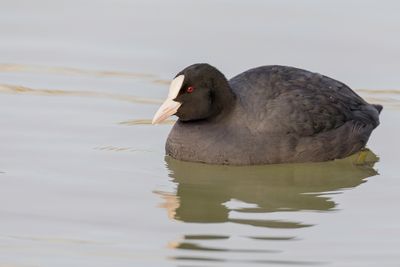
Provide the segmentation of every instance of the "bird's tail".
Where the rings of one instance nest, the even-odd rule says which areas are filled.
[[[378,112],[380,114],[383,108],[383,106],[379,104],[372,104],[376,109]]]

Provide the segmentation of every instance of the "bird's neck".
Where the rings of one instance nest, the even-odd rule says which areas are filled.
[[[213,109],[212,113],[211,118],[215,119],[219,119],[224,117],[228,115],[233,109],[235,105],[236,101],[236,96],[230,86],[226,78],[224,76],[213,81],[213,85],[215,89],[213,91],[213,98],[214,102],[212,105]]]

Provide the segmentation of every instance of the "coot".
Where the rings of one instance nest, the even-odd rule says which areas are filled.
[[[178,160],[215,164],[246,165],[301,162],[321,162],[346,157],[364,148],[373,129],[379,125],[379,114],[382,109],[381,105],[369,104],[343,83],[320,74],[292,67],[275,65],[253,68],[238,75],[228,81],[219,70],[208,64],[194,64],[179,72],[171,83],[168,96],[153,118],[153,123],[159,123],[174,114],[179,118],[171,130],[166,143],[166,154]]]

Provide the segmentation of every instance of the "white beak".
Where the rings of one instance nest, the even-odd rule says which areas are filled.
[[[152,122],[152,124],[157,124],[162,122],[172,115],[174,115],[182,104],[173,100],[177,97],[177,96],[182,86],[184,79],[184,75],[179,75],[172,81],[169,89],[169,93],[167,98],[163,104],[160,107],[154,116]]]

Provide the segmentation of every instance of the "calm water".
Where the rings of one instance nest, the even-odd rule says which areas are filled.
[[[395,1],[270,1],[46,1],[4,0],[0,7],[0,267],[48,266],[177,266],[184,267],[313,265],[340,266],[400,266],[400,216],[397,205],[400,200],[400,180],[398,169],[400,123],[400,28],[399,3]],[[373,133],[368,146],[371,150],[344,160],[325,163],[238,167],[214,166],[180,162],[164,157],[164,142],[174,120],[159,126],[149,125],[150,120],[166,93],[169,79],[179,70],[193,62],[208,62],[220,68],[228,77],[254,66],[269,64],[291,65],[323,73],[346,82],[370,102],[384,104],[380,127]]]

